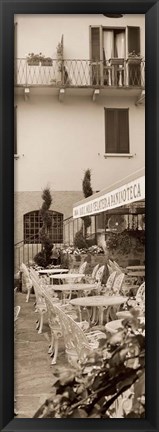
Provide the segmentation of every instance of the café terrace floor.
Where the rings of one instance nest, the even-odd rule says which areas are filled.
[[[51,359],[48,353],[49,343],[49,328],[47,322],[47,316],[44,314],[44,325],[42,334],[38,334],[36,327],[36,321],[38,318],[38,314],[34,312],[35,308],[34,306],[35,298],[32,294],[28,303],[26,303],[26,295],[23,293],[17,293],[16,295],[15,304],[21,307],[18,320],[16,322],[15,342],[14,347],[15,354],[14,367],[14,384],[16,403],[15,408],[18,413],[17,418],[32,418],[37,410],[46,399],[54,393],[54,384],[56,380],[52,373],[55,369],[55,366],[51,366]],[[59,352],[58,365],[65,364],[66,360],[63,353],[62,345],[60,345]]]

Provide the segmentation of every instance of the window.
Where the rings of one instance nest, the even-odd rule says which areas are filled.
[[[111,154],[115,153],[116,154],[128,154],[129,152],[129,115],[128,117],[129,112],[128,109],[117,109],[105,108],[105,153]]]
[[[40,215],[40,211],[31,211],[33,212],[26,213],[24,216],[24,243],[33,244],[37,244],[41,243],[39,233],[39,231],[42,226],[42,220]],[[49,234],[50,240],[54,243],[63,243],[63,214],[53,211],[49,211],[52,221],[51,226],[49,230]]]
[[[14,155],[18,154],[17,153],[17,106],[14,106]]]
[[[131,26],[124,28],[114,28],[99,26],[90,26],[90,48],[91,70],[92,85],[104,85],[121,86],[129,84],[131,86],[141,86],[141,62],[140,57],[138,57],[138,63],[136,57],[140,55],[140,28],[138,27]],[[129,58],[128,68],[128,72],[126,72],[126,63],[125,60]],[[132,59],[130,63],[130,54],[132,54]]]

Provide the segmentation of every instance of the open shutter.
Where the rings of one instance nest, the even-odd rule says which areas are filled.
[[[119,109],[118,112],[118,153],[129,153],[129,115],[128,117],[129,112],[128,109]]]
[[[93,85],[97,85],[101,83],[101,71],[102,63],[99,61],[103,59],[102,47],[102,27],[100,26],[95,26],[97,27],[90,26],[90,50],[91,70],[91,80]]]
[[[117,153],[117,114],[116,109],[105,109],[105,151],[107,153]]]
[[[128,53],[136,52],[135,53],[136,55],[140,54],[140,27],[132,27],[128,26]]]
[[[100,61],[100,27],[90,27],[91,37],[91,44],[90,49],[91,55],[91,59],[93,62]]]

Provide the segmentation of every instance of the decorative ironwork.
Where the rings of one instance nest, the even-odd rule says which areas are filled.
[[[57,88],[64,87],[89,87],[94,88],[98,87],[103,88],[107,87],[116,88],[125,88],[129,87],[132,88],[136,87],[140,88],[144,88],[145,84],[145,61],[141,59],[137,64],[129,62],[129,59],[122,59],[122,64],[118,64],[120,59],[112,59],[108,61],[96,61],[72,59],[73,60],[64,60],[60,61],[60,67],[58,59],[53,59],[48,65],[44,65],[40,61],[38,65],[30,64],[26,58],[19,58],[15,60],[15,71],[14,75],[15,79],[15,86],[48,86]]]

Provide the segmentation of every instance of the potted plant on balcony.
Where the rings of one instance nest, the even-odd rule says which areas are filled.
[[[129,53],[128,54],[128,58],[127,60],[128,64],[140,64],[142,60],[142,56],[141,58],[140,53],[135,53],[137,52],[133,51]]]
[[[36,54],[32,53],[29,53],[27,57],[27,62],[29,66],[33,66],[32,65],[37,66],[41,63],[39,62],[45,57],[41,54],[43,53]]]
[[[44,56],[41,60],[41,66],[52,66],[52,58],[50,57],[46,57]]]

